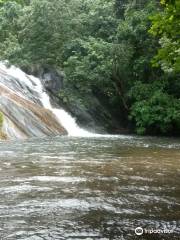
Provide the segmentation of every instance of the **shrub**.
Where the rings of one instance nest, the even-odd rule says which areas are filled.
[[[155,88],[153,89],[151,84],[149,89],[147,88],[143,90],[142,85],[142,96],[139,91],[138,98],[131,107],[131,111],[130,118],[135,121],[136,129],[137,134],[146,134],[144,133],[153,134],[167,134],[174,132],[175,129],[180,129],[180,100],[176,98],[164,91],[160,87],[159,89]],[[146,88],[147,87],[148,84],[146,84]]]

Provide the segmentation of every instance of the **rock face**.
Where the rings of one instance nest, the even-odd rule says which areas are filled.
[[[41,74],[42,75],[38,77],[41,78],[43,83],[44,83],[45,88],[49,91],[54,94],[58,94],[61,88],[62,90],[63,86],[63,83],[64,77],[63,73],[55,69],[48,67],[46,68],[44,68]]]
[[[66,130],[62,127],[60,123],[56,117],[51,111],[44,108],[39,98],[38,93],[28,86],[25,81],[20,81],[20,79],[8,74],[3,68],[4,67],[0,66],[0,110],[3,114],[4,118],[2,130],[6,134],[9,139],[22,139],[30,137],[39,137],[59,135],[65,135],[67,134]],[[21,77],[24,78],[23,74]]]
[[[42,67],[37,65],[35,66],[27,68],[29,69],[24,69],[27,73],[35,76],[41,79],[43,85],[46,89],[47,90],[53,94],[55,94],[55,95],[59,93],[60,89],[62,89],[64,84],[63,85],[64,79],[64,73],[59,69],[54,68],[53,66],[49,66],[47,65]]]

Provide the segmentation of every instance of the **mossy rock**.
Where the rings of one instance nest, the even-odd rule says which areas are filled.
[[[0,140],[7,140],[8,138],[6,134],[0,131]]]
[[[2,128],[3,124],[3,118],[4,120],[3,114],[4,113],[0,112],[0,130]]]
[[[3,114],[4,113],[0,112],[0,140],[6,140],[7,139],[7,135],[4,133],[3,133],[2,129],[4,118]]]

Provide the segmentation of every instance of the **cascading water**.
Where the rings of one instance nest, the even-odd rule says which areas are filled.
[[[64,110],[63,109],[53,108],[50,102],[50,99],[48,95],[45,91],[41,82],[41,80],[33,76],[25,74],[24,72],[12,65],[9,69],[4,63],[0,63],[0,71],[2,71],[6,74],[11,76],[15,78],[14,79],[18,80],[18,84],[22,86],[20,87],[24,89],[20,91],[19,92],[16,88],[11,90],[16,90],[16,93],[22,97],[27,99],[30,100],[27,96],[23,95],[25,94],[27,89],[31,91],[32,93],[36,93],[37,96],[38,94],[39,99],[43,106],[45,108],[51,111],[56,117],[61,124],[67,131],[69,136],[95,136],[98,134],[89,133],[89,132],[85,130],[80,128],[77,124],[74,118],[68,113]]]
[[[70,136],[92,136],[95,134],[90,133],[87,131],[79,127],[76,122],[74,118],[68,113],[63,109],[53,108],[50,102],[50,100],[48,95],[46,92],[42,92],[41,90],[41,101],[44,107],[47,109],[51,110],[57,118],[62,125],[67,131]],[[38,78],[37,80],[39,80]]]

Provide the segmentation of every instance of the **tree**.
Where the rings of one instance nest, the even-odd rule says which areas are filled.
[[[18,58],[20,58],[21,47],[19,43],[18,34],[20,29],[19,18],[21,16],[22,12],[22,6],[19,4],[15,2],[11,1],[7,1],[1,6],[0,11],[0,56],[1,60],[7,60],[11,61],[11,59],[14,64]]]
[[[168,94],[167,87],[169,90],[168,81],[162,81],[162,79],[159,79],[150,84],[138,82],[136,82],[135,86],[131,90],[131,97],[135,100],[131,107],[130,119],[134,119],[136,123],[136,132],[139,134],[170,134],[178,132],[180,129],[180,100],[171,94]]]
[[[151,39],[150,36],[145,38],[141,46],[143,51],[148,49],[145,43],[149,38],[149,47],[154,49],[150,55],[147,51],[147,62],[144,62],[144,67],[149,66],[150,71],[147,76],[141,73],[139,67],[143,67],[143,61],[140,61],[137,73],[141,78],[137,77],[129,92],[129,95],[131,100],[130,119],[135,121],[136,131],[140,134],[163,134],[174,133],[180,129],[180,108],[179,93],[180,87],[178,77],[175,73],[178,71],[179,65],[179,44],[179,40],[177,35],[179,30],[179,17],[170,14],[178,15],[180,14],[176,12],[177,8],[175,1],[161,1],[167,9],[163,11],[159,8],[159,13],[151,17],[153,24],[150,31],[151,33],[160,38],[160,50],[157,42],[158,38]],[[148,57],[153,57],[153,53],[155,54],[158,50],[158,53],[153,61],[153,65],[158,67],[159,66],[166,72],[172,73],[174,74],[165,74],[158,68],[154,71],[151,67],[150,63],[151,59]],[[137,54],[133,62],[134,64],[138,63]],[[144,59],[141,51],[140,53],[140,59]],[[136,37],[138,41],[141,37]],[[139,23],[136,27],[140,28]],[[176,11],[173,10],[176,5]],[[151,44],[155,41],[154,45]]]
[[[64,51],[65,59],[65,71],[70,84],[77,86],[85,92],[86,90],[95,89],[99,92],[111,102],[111,104],[120,100],[119,106],[121,107],[121,105],[126,109],[128,108],[126,103],[122,81],[120,79],[117,75],[121,68],[121,79],[122,80],[128,71],[128,67],[129,59],[131,56],[132,49],[123,43],[117,43],[117,29],[119,20],[116,16],[114,9],[114,2],[98,0],[93,2],[86,0],[83,4],[85,10],[82,17],[81,16],[82,31],[80,31],[80,38],[67,43]]]
[[[114,77],[120,88],[123,93],[126,105],[132,105],[131,99],[128,99],[128,93],[137,81],[148,82],[151,78],[154,73],[150,63],[151,59],[155,53],[156,41],[148,34],[148,30],[150,25],[149,17],[155,10],[155,3],[146,4],[146,8],[137,9],[136,5],[132,6],[132,4],[126,6],[126,10],[124,15],[124,19],[120,19],[117,31],[117,46],[121,46],[115,51],[115,66]],[[122,51],[122,46],[124,46],[124,51]]]
[[[157,14],[151,18],[152,22],[152,26],[150,30],[150,34],[151,33],[158,38],[159,38],[160,48],[158,51],[157,55],[154,57],[153,62],[153,66],[161,66],[162,69],[166,72],[175,73],[180,71],[180,17],[180,1],[178,0],[161,0],[162,8],[163,6],[163,11],[161,11]]]
[[[71,3],[64,0],[60,1],[56,0],[51,1],[45,0],[32,0],[28,6],[22,6],[15,2],[5,2],[0,10],[0,17],[2,20],[0,24],[1,36],[0,43],[1,59],[8,59],[12,63],[23,67],[33,65],[44,65],[48,64],[58,66],[62,65],[62,57],[63,47],[70,37],[73,38],[73,22],[75,14],[71,9],[75,8]]]
[[[0,0],[0,6],[1,6],[6,3],[9,2],[15,2],[19,4],[25,5],[30,3],[30,0]]]

